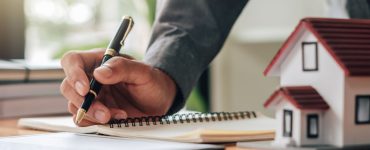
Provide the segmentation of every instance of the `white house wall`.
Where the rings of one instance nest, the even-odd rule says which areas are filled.
[[[345,90],[346,88],[345,96],[344,115],[346,116],[344,122],[344,142],[346,145],[361,144],[369,144],[370,140],[370,124],[362,124],[356,125],[355,122],[355,99],[356,95],[360,94],[363,95],[370,95],[370,78],[368,77],[348,77],[350,78],[346,78],[345,83],[346,83]]]
[[[324,110],[301,110],[301,115],[300,113],[302,119],[301,120],[301,145],[321,145],[325,144],[324,135],[326,129],[324,129],[323,123],[324,119],[323,116],[325,112],[322,111]],[[308,138],[307,135],[307,128],[308,130],[307,121],[307,115],[309,115],[310,114],[317,114],[318,116],[318,120],[319,124],[318,129],[319,133],[318,134],[318,138]]]
[[[301,138],[300,133],[301,132],[300,130],[301,124],[300,119],[301,113],[300,115],[300,110],[295,107],[291,104],[285,100],[282,100],[280,99],[278,104],[275,106],[276,110],[275,116],[277,121],[279,121],[277,125],[277,129],[275,132],[275,144],[278,145],[285,143],[291,139],[296,139],[294,140],[297,145],[300,145]],[[292,129],[292,137],[284,137],[283,134],[283,113],[284,109],[291,110],[293,114]]]
[[[329,104],[330,108],[324,115],[324,126],[323,130],[325,130],[324,137],[325,141],[329,144],[339,146],[343,146],[343,109],[344,87],[344,75],[343,71],[339,67],[330,55],[319,42],[318,45],[318,71],[308,72],[303,72],[302,67],[302,58],[301,41],[314,42],[318,40],[309,32],[305,31],[305,33],[298,39],[296,43],[293,47],[295,50],[291,51],[287,58],[285,60],[280,66],[281,72],[281,86],[291,86],[295,85],[299,86],[306,85],[310,85],[314,87]]]

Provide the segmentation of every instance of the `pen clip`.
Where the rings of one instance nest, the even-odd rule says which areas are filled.
[[[127,30],[126,30],[122,39],[120,42],[120,43],[123,47],[124,43],[124,42],[126,38],[128,35],[128,34],[131,30],[133,26],[133,21],[132,17],[128,16],[124,16],[123,19],[128,19],[129,22]]]

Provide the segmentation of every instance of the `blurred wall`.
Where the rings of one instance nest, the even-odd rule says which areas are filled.
[[[0,59],[19,59],[24,58],[25,36],[25,26],[24,11],[23,0],[0,0]]]

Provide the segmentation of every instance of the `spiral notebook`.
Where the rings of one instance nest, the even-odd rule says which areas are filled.
[[[177,114],[170,116],[154,116],[138,118],[131,118],[119,120],[113,120],[105,125],[96,125],[85,127],[77,127],[73,122],[72,117],[53,117],[31,118],[23,118],[19,120],[18,125],[21,127],[50,131],[63,131],[79,133],[94,133],[112,136],[131,138],[143,138],[165,140],[198,143],[217,143],[243,141],[266,140],[270,140],[274,138],[275,120],[258,113],[251,111],[246,111],[242,112],[225,112],[203,113],[193,113]]]

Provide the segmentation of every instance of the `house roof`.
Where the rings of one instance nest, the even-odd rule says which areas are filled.
[[[264,104],[264,107],[269,107],[276,100],[278,96],[282,96],[284,100],[287,100],[297,108],[300,109],[327,109],[330,107],[329,106],[321,96],[313,87],[309,86],[292,86],[288,87],[282,87],[275,91],[270,97]]]
[[[346,76],[370,76],[370,20],[358,19],[335,19],[313,18],[306,18],[301,20],[299,24],[280,49],[275,56],[264,72],[264,76],[265,75],[275,74],[271,72],[275,69],[278,69],[282,61],[286,57],[290,50],[292,45],[302,32],[305,29],[311,32],[325,48],[344,72]]]

